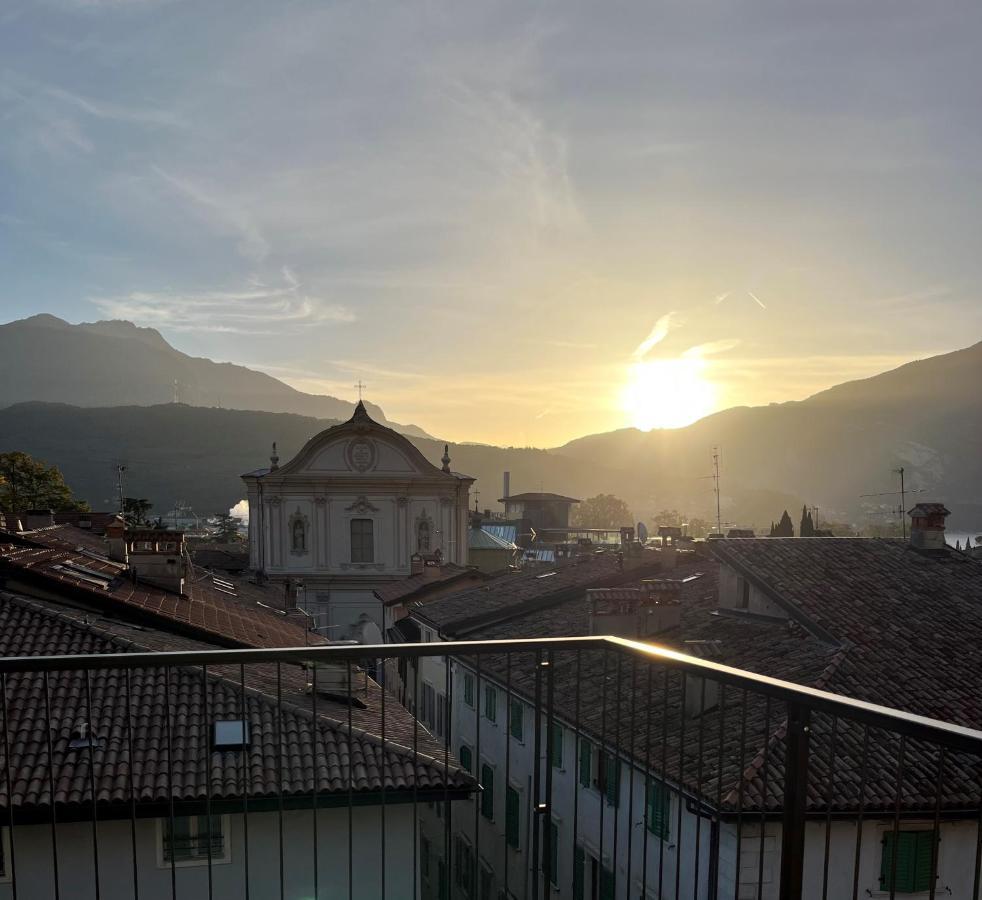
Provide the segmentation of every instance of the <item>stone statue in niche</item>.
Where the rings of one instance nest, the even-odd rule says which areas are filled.
[[[298,507],[291,517],[289,521],[291,553],[295,555],[305,555],[307,552],[307,529],[308,521],[306,516],[304,516]]]
[[[416,521],[417,552],[421,554],[427,554],[431,552],[432,538],[432,521],[424,511]]]

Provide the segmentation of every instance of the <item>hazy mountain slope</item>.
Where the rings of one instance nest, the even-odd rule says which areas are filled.
[[[722,447],[723,494],[750,489],[774,489],[792,492],[830,512],[855,518],[864,504],[893,502],[891,498],[861,501],[860,494],[895,490],[891,469],[904,465],[909,487],[922,488],[933,497],[946,501],[960,522],[982,515],[982,347],[982,342],[966,349],[915,362],[871,378],[839,385],[802,401],[752,408],[736,408],[717,413],[682,429],[644,433],[631,429],[577,439],[552,452],[585,460],[647,473],[657,468],[663,487],[672,483],[684,499],[693,480],[710,473],[712,446]]]
[[[73,325],[48,314],[0,325],[0,406],[31,401],[66,403],[81,406],[153,405],[172,401],[176,379],[181,402],[196,406],[297,413],[325,418],[349,418],[354,404],[333,397],[303,393],[266,374],[237,365],[189,356],[170,346],[156,330],[117,320]],[[404,433],[426,437],[421,428],[390,423]],[[380,421],[387,422],[381,409],[370,404],[370,412]]]
[[[268,465],[271,442],[276,439],[281,460],[289,460],[309,438],[333,422],[289,414],[194,407],[176,403],[145,407],[82,408],[59,404],[25,403],[0,410],[0,452],[19,449],[59,466],[72,488],[95,507],[113,506],[113,463],[118,460],[127,464],[126,494],[149,498],[157,511],[167,511],[177,498],[186,500],[207,515],[226,508],[245,495],[239,474]],[[512,472],[512,490],[565,490],[582,497],[603,490],[626,492],[630,487],[630,477],[587,462],[552,456],[543,450],[508,449],[478,445],[450,445],[453,469],[476,476],[480,507],[497,507],[504,469]],[[410,438],[432,462],[438,465],[445,444],[433,440]]]

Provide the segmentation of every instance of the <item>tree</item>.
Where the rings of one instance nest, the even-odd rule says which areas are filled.
[[[793,537],[794,533],[793,523],[786,509],[776,526],[772,524],[770,536]]]
[[[799,537],[812,537],[815,533],[814,523],[810,512],[806,506],[803,506],[799,530]]]
[[[79,510],[89,510],[88,504],[75,498],[57,467],[48,465],[22,452],[15,451],[0,454],[0,509],[10,512],[20,512],[32,509],[51,509],[56,511]]]
[[[581,502],[574,509],[571,517],[573,526],[588,528],[615,528],[634,525],[634,520],[631,511],[624,501],[610,494],[600,494]]]
[[[153,504],[144,498],[138,498],[124,497],[123,504],[123,516],[127,525],[133,527],[145,526],[150,526],[151,522],[148,514],[151,509]]]
[[[239,529],[240,519],[227,512],[219,512],[214,515],[217,522],[217,527],[216,538],[221,541],[228,542],[233,542],[239,540]]]

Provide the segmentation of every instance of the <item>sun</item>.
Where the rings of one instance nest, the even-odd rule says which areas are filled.
[[[706,360],[696,356],[636,362],[630,367],[629,379],[621,394],[622,409],[629,415],[631,423],[640,430],[647,431],[656,428],[677,428],[687,425],[712,412],[715,407],[715,391],[713,385],[705,379]]]

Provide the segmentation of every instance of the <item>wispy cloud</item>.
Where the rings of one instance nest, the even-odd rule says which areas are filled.
[[[722,339],[693,346],[684,351],[682,355],[687,358],[699,358],[711,355],[720,354],[735,348],[740,344],[740,339]]]
[[[91,302],[105,315],[115,318],[127,319],[140,324],[180,331],[222,332],[245,334],[285,334],[325,322],[350,323],[356,320],[355,314],[342,305],[324,302],[302,293],[297,285],[287,283],[279,287],[264,287],[253,282],[247,289],[224,291],[178,291],[132,292],[123,296],[90,298]]]
[[[751,299],[753,299],[761,309],[767,309],[766,306],[754,292],[747,290],[746,294],[747,293]]]
[[[645,339],[638,345],[633,354],[633,358],[637,361],[643,360],[650,351],[667,337],[671,329],[681,324],[681,318],[678,312],[671,311],[658,319]]]
[[[155,165],[152,169],[156,175],[180,195],[190,201],[202,215],[224,232],[231,232],[239,235],[240,239],[237,248],[240,254],[247,259],[257,263],[263,261],[269,253],[270,247],[259,226],[247,212],[231,201],[189,179],[172,174]]]
[[[952,291],[950,286],[942,284],[928,286],[924,288],[897,295],[883,297],[874,301],[875,305],[896,307],[913,305],[935,299],[940,299],[951,295]]]
[[[172,111],[156,108],[148,105],[138,107],[94,100],[58,87],[49,86],[42,89],[48,96],[95,118],[137,124],[167,127],[187,127],[188,123]]]

